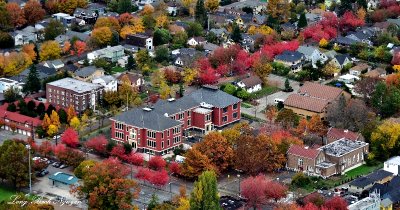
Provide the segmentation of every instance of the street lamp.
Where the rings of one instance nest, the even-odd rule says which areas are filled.
[[[26,145],[26,149],[28,149],[28,157],[29,173],[29,193],[31,196],[32,192],[32,188],[31,175],[31,162],[30,164],[31,160],[30,154],[31,152],[31,147],[28,143],[28,145]]]
[[[240,174],[237,174],[238,180],[239,194],[239,198],[241,196],[241,192],[240,181]]]

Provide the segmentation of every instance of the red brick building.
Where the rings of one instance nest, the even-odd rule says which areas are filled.
[[[151,107],[133,109],[111,118],[112,124],[112,139],[121,142],[129,142],[138,152],[148,152],[159,155],[165,154],[175,149],[183,143],[183,137],[188,130],[193,129],[200,130],[206,133],[216,128],[222,127],[240,120],[240,104],[241,100],[214,87],[210,86],[206,86],[190,94],[179,99],[160,100]]]

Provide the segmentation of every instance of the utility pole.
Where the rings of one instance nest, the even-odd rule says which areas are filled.
[[[28,143],[28,145],[26,145],[26,149],[28,149],[28,158],[29,174],[29,193],[31,196],[32,192],[32,186],[31,171],[31,156],[30,158],[31,154],[30,155],[31,151],[31,147]]]

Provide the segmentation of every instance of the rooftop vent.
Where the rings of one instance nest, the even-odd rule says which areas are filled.
[[[143,108],[144,111],[150,112],[152,109],[148,107]]]

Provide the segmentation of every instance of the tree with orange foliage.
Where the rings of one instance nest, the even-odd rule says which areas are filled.
[[[195,145],[196,148],[201,152],[207,156],[208,158],[218,171],[215,172],[218,174],[224,171],[232,164],[233,156],[233,150],[229,142],[219,132],[210,132],[204,137],[203,141]]]
[[[134,16],[129,13],[125,13],[121,14],[118,18],[119,24],[123,26],[126,25],[128,25],[133,18],[133,17]]]
[[[85,53],[86,49],[87,46],[85,42],[78,40],[74,43],[74,54],[78,55],[79,57],[84,51]]]
[[[18,4],[14,2],[10,2],[6,4],[6,9],[10,18],[12,24],[14,28],[20,27],[24,25],[26,22],[26,20],[24,16],[24,11],[20,8]]]
[[[95,30],[97,28],[105,27],[109,27],[109,28],[114,30],[118,32],[121,30],[121,26],[119,24],[118,20],[114,17],[101,17],[99,18],[98,18],[94,26]]]
[[[313,115],[309,121],[308,126],[308,130],[312,133],[317,134],[317,135],[322,137],[323,136],[326,134],[327,130],[326,126],[324,125],[319,115]]]
[[[277,145],[278,149],[281,154],[285,155],[289,147],[294,144],[297,145],[302,145],[303,143],[303,141],[297,137],[292,135],[290,132],[283,130],[279,130],[281,131],[277,131],[271,134],[271,138],[273,142]]]
[[[207,156],[201,152],[195,147],[193,147],[193,148],[187,151],[185,155],[185,160],[181,168],[181,174],[189,178],[194,178],[199,176],[202,172],[207,171],[214,171],[215,169],[213,165]]]
[[[271,137],[261,134],[263,135],[254,136],[250,134],[246,134],[239,137],[239,138],[234,149],[234,164],[236,169],[239,169],[250,174],[256,174],[264,172],[270,172],[283,167],[286,160],[285,155],[281,153],[278,146]]]
[[[63,48],[63,52],[64,54],[68,54],[71,48],[71,43],[69,41],[65,41],[64,44]]]
[[[36,0],[29,0],[25,5],[23,11],[24,9],[24,14],[28,25],[29,24],[34,24],[43,19],[46,13],[44,9],[41,6],[40,2]]]
[[[37,55],[34,49],[35,47],[35,45],[33,44],[25,44],[27,45],[23,45],[22,50],[22,52],[26,53],[32,61],[35,61],[37,57]]]
[[[277,106],[267,106],[265,113],[267,119],[269,120],[270,124],[272,124],[272,123],[276,117],[278,113],[278,111],[276,107]]]
[[[99,46],[100,47],[106,46],[110,44],[112,40],[112,32],[110,28],[108,27],[98,27],[100,28],[95,28],[92,32],[91,37],[95,44]]]
[[[143,9],[141,13],[143,16],[148,15],[150,15],[154,13],[154,7],[152,5],[148,4],[146,4]]]
[[[167,28],[169,24],[169,20],[167,16],[165,15],[159,15],[161,16],[157,16],[156,19],[156,27],[163,28]]]

